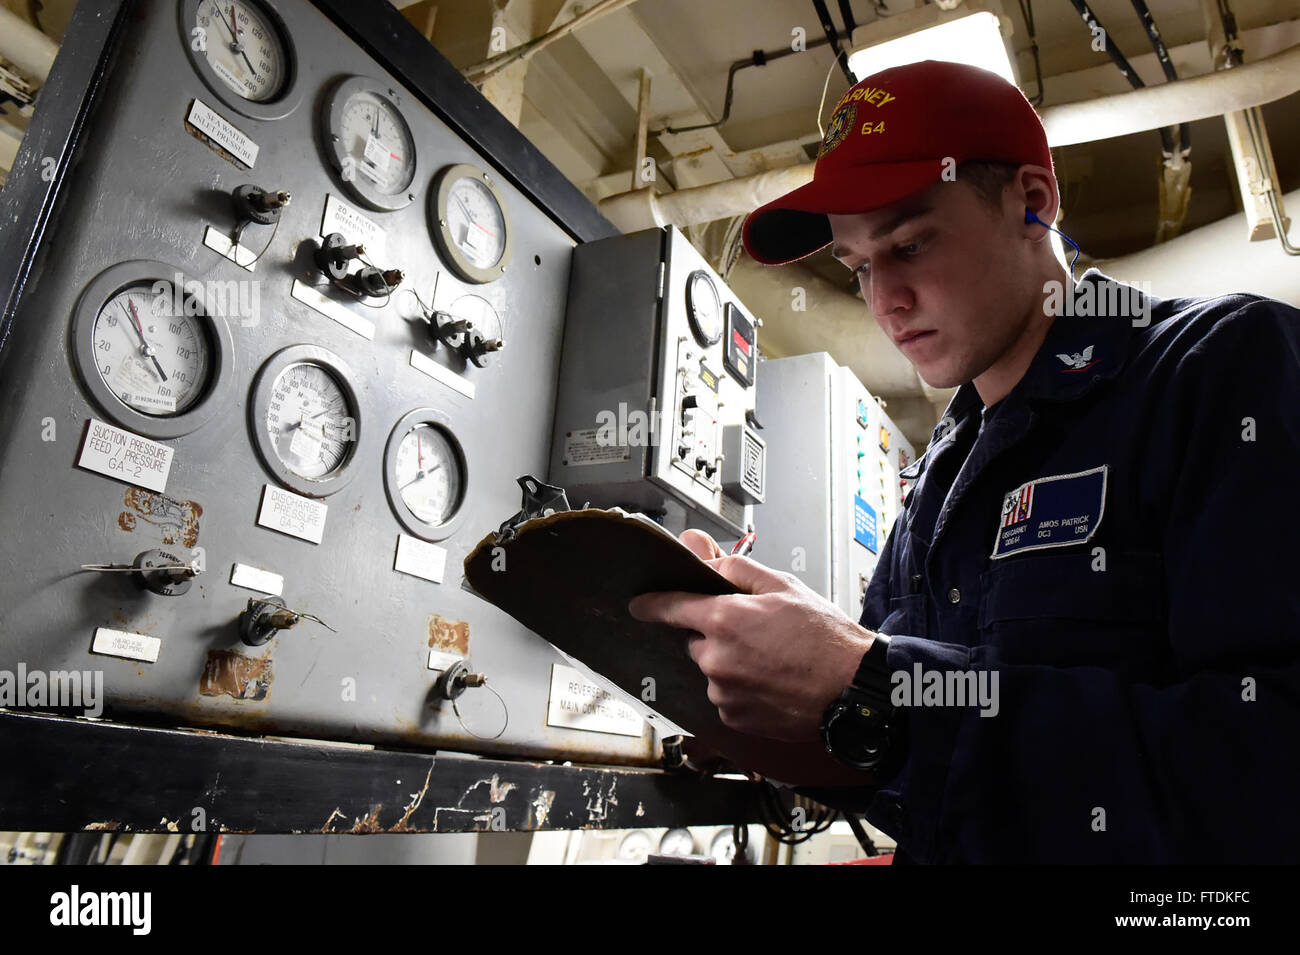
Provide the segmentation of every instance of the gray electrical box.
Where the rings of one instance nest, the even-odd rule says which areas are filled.
[[[0,555],[0,670],[102,674],[104,716],[128,723],[221,727],[252,733],[613,763],[655,764],[659,755],[651,729],[579,677],[548,644],[460,586],[465,553],[520,506],[519,476],[546,472],[574,239],[408,89],[310,3],[275,0],[215,4],[193,0],[139,0],[121,34],[0,359],[0,513],[7,529]],[[464,665],[488,678],[450,704],[437,692],[442,675]],[[333,285],[323,267],[346,277]]]
[[[752,526],[754,505],[763,502],[767,443],[754,424],[758,323],[679,230],[669,227],[586,243],[574,251],[549,480],[565,489],[573,505],[616,506],[646,512],[674,531],[698,526],[721,538],[738,538]]]
[[[763,564],[792,573],[857,620],[861,613],[864,595],[885,541],[902,507],[900,471],[913,457],[913,447],[850,369],[840,366],[825,352],[764,361],[758,397],[758,412],[774,465],[769,469],[766,502],[755,518],[757,537],[752,556]]]

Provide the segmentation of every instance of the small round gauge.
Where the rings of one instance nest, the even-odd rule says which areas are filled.
[[[185,412],[200,399],[212,375],[211,356],[204,316],[196,313],[197,307],[174,309],[176,297],[169,283],[158,289],[140,284],[119,291],[102,306],[96,318],[91,337],[98,374],[119,401],[144,415],[173,416]]]
[[[302,96],[295,55],[289,33],[272,0],[178,0],[181,40],[196,72],[213,93],[227,106],[249,117],[260,120],[276,120],[288,115],[299,105]]]
[[[357,390],[352,373],[338,355],[317,346],[299,345],[283,349],[266,362],[256,378],[250,409],[254,440],[265,463],[285,485],[300,492],[319,496],[335,492],[351,479],[360,433]]]
[[[451,535],[459,525],[468,485],[466,457],[444,413],[430,408],[421,408],[405,414],[391,432],[385,452],[385,483],[391,505],[402,524],[411,532],[426,539],[439,540]]]
[[[645,861],[648,856],[652,846],[651,835],[643,830],[634,830],[627,833],[621,841],[617,851],[617,858],[626,861]]]
[[[400,96],[396,90],[364,77],[350,77],[340,82],[327,98],[322,116],[326,148],[347,190],[361,202],[380,211],[392,211],[406,207],[415,197],[409,191],[417,166],[416,148],[411,130],[400,109]]]
[[[720,340],[723,329],[723,319],[721,303],[716,287],[707,273],[700,269],[691,273],[686,284],[687,314],[692,331],[700,345],[707,346],[715,344]]]
[[[398,488],[402,501],[419,520],[435,526],[445,523],[455,512],[459,505],[463,490],[460,469],[460,456],[446,433],[440,427],[422,423],[407,433],[399,445],[396,464]]]
[[[203,37],[200,51],[219,80],[236,95],[254,102],[262,102],[275,98],[287,84],[289,65],[284,44],[276,28],[258,6],[245,0],[199,0],[194,20],[195,38]]]
[[[450,267],[464,280],[475,283],[491,282],[505,272],[512,250],[512,237],[503,197],[486,172],[470,164],[457,164],[440,171],[430,198],[430,214],[436,224],[433,234],[435,243]]]
[[[735,865],[736,847],[733,830],[729,828],[723,828],[716,832],[710,844],[709,855],[713,857],[719,865]],[[747,861],[752,863],[754,859],[753,844],[747,844],[744,851],[744,856]]]
[[[667,831],[660,840],[659,851],[661,855],[687,856],[693,854],[696,849],[695,838],[687,828],[675,828]]]
[[[153,438],[173,438],[189,433],[228,405],[232,379],[233,345],[219,303],[215,312],[207,306],[204,284],[186,278],[176,267],[159,262],[140,260],[116,264],[92,280],[80,297],[73,314],[71,351],[84,385],[107,415],[125,427]]]

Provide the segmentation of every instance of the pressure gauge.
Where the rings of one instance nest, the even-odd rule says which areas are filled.
[[[302,493],[320,496],[337,491],[351,479],[353,462],[361,435],[356,382],[348,366],[336,354],[317,346],[297,345],[278,352],[259,371],[250,405],[255,442],[266,466],[287,486]]]
[[[463,489],[461,480],[459,455],[444,431],[430,424],[423,424],[415,427],[404,436],[399,446],[396,465],[399,494],[403,503],[418,520],[434,526],[443,524],[457,509]]]
[[[721,303],[717,289],[709,275],[704,270],[700,269],[691,273],[687,280],[686,287],[687,313],[692,332],[699,343],[705,347],[715,344],[720,340],[723,329],[723,319]]]
[[[338,469],[347,458],[351,441],[351,423],[355,418],[337,378],[324,366],[311,362],[297,362],[280,371],[272,384],[266,426],[277,456],[289,470],[303,478],[318,479]]]
[[[187,279],[174,267],[157,262],[137,261],[115,266],[93,280],[81,297],[74,313],[72,350],[84,384],[107,414],[123,425],[151,437],[174,437],[190,432],[209,418],[228,397],[233,349],[223,316],[208,313],[202,284]]]
[[[662,837],[659,844],[659,855],[686,856],[694,854],[696,847],[695,839],[692,833],[686,828],[675,828],[667,831]]]
[[[458,528],[467,489],[466,458],[445,414],[432,408],[421,408],[404,415],[391,432],[385,452],[385,483],[391,505],[400,522],[411,532],[426,539],[439,540],[451,535]]]
[[[210,346],[203,316],[185,313],[183,305],[178,314],[171,314],[174,297],[166,286],[156,295],[151,287],[136,285],[119,291],[101,307],[92,331],[97,371],[114,396],[126,405],[145,415],[174,416],[190,408],[201,396],[211,376]]]
[[[285,85],[288,69],[284,45],[275,28],[255,5],[243,0],[199,0],[194,26],[204,32],[203,54],[216,75],[231,91],[245,99],[258,102],[274,98]]]
[[[475,283],[488,283],[504,273],[512,252],[512,237],[503,197],[486,172],[470,164],[459,164],[442,169],[430,194],[430,215],[434,222],[432,233],[436,245],[451,269],[464,280]]]
[[[282,118],[294,109],[301,98],[296,81],[296,62],[286,28],[271,0],[180,0],[182,39],[195,69],[209,87],[225,104],[250,117],[265,120]]]
[[[731,865],[735,864],[737,849],[735,842],[733,829],[723,827],[716,832],[710,843],[709,854],[721,865]],[[753,849],[751,845],[747,844],[744,851],[744,859],[751,864],[754,860]]]
[[[642,830],[634,830],[627,833],[621,841],[617,851],[617,859],[627,861],[644,862],[647,858],[653,844],[650,834]]]
[[[349,77],[337,84],[326,99],[322,114],[322,132],[326,151],[347,190],[363,204],[381,211],[393,211],[403,208],[415,198],[410,187],[416,172],[417,158],[413,135],[400,109],[401,96],[395,89],[365,77]]]

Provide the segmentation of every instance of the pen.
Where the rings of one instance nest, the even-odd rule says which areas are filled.
[[[732,556],[746,556],[752,551],[756,538],[756,532],[750,531],[743,536],[736,544],[731,552]]]

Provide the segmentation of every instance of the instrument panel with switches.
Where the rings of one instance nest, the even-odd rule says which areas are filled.
[[[698,526],[723,539],[737,539],[753,528],[754,508],[763,502],[767,447],[756,412],[757,322],[678,229],[667,227],[586,243],[575,250],[549,476],[550,483],[565,488],[571,502],[643,511],[675,532]]]
[[[544,209],[316,7],[298,0],[138,0],[115,48],[0,358],[7,399],[0,408],[0,504],[8,545],[0,549],[0,670],[103,673],[104,715],[123,722],[216,727],[251,733],[612,763],[655,764],[658,745],[650,728],[609,705],[540,638],[459,586],[464,554],[518,505],[518,475],[544,472],[549,452],[574,240]],[[706,494],[720,493],[717,473],[689,478]]]

